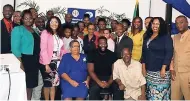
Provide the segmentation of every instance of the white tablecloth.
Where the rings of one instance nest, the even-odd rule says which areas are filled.
[[[25,78],[25,74],[21,69],[20,72],[16,73],[10,73],[11,81],[11,87],[9,100],[14,101],[27,101],[26,86]],[[7,100],[8,96],[9,88],[9,77],[8,73],[0,73],[0,100],[5,100],[3,101]]]

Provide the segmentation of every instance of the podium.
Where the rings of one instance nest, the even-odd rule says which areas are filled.
[[[10,101],[27,101],[26,87],[25,74],[23,70],[21,69],[20,68],[20,61],[12,54],[0,54],[0,82],[1,80],[0,87],[0,101],[3,100],[8,100],[8,95]],[[9,73],[8,72],[6,68],[10,69],[9,70]],[[10,72],[10,77],[9,79],[9,74]],[[9,92],[10,89],[10,94]]]

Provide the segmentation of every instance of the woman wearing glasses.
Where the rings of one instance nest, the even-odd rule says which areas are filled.
[[[56,99],[55,98],[55,86],[58,86],[59,84],[59,79],[57,71],[57,67],[59,64],[59,62],[63,54],[67,52],[64,50],[62,37],[61,34],[61,22],[59,18],[54,16],[50,18],[47,23],[46,30],[42,31],[41,36],[41,40],[40,49],[41,47],[40,56],[40,63],[44,65],[44,69],[42,73],[44,85],[44,94],[45,100],[49,100],[49,98],[52,100]]]

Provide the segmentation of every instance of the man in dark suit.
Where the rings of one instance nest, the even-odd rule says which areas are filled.
[[[115,51],[117,55],[117,58],[120,59],[121,57],[121,53],[124,48],[128,48],[132,50],[133,46],[133,42],[131,38],[130,38],[124,34],[124,26],[121,24],[117,24],[116,28],[116,32],[117,36],[115,40],[115,45],[116,43],[115,47]],[[113,83],[113,100],[124,100],[124,92],[122,89],[121,91],[119,85],[115,80]]]
[[[71,27],[73,27],[73,23],[72,22],[73,16],[70,14],[65,14],[65,22],[66,23],[62,24],[63,29],[67,27],[73,28]]]
[[[133,46],[133,42],[131,38],[130,38],[124,34],[124,26],[122,24],[118,24],[116,27],[116,34],[117,36],[115,40],[115,45],[116,43],[115,47],[115,51],[119,59],[120,57],[121,59],[121,52],[124,48],[128,48],[132,50]]]
[[[14,11],[13,7],[10,5],[8,4],[4,6],[3,9],[3,17],[4,17],[1,21],[1,54],[10,53],[11,53],[11,46],[10,42],[11,44],[10,39],[12,37],[10,37],[12,29],[13,29],[13,23],[11,19]]]

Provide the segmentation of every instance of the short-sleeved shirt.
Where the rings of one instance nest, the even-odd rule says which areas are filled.
[[[110,51],[110,50],[107,49],[105,53],[103,54],[99,54],[101,53],[97,50],[99,49],[96,50],[88,55],[87,62],[89,63],[93,63],[94,65],[94,70],[95,74],[100,78],[98,79],[103,79],[100,77],[107,77],[112,75],[112,65],[117,59],[117,57],[115,53]]]

